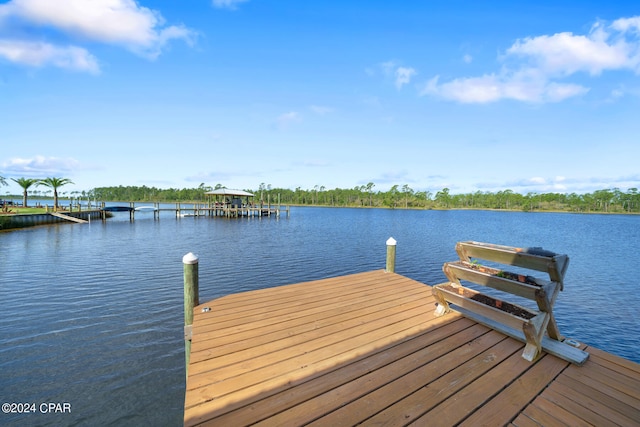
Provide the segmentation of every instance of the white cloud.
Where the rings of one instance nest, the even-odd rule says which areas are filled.
[[[214,6],[214,7],[219,8],[235,10],[239,4],[247,1],[249,0],[213,0],[212,2]]]
[[[528,180],[533,184],[546,184],[547,182],[545,178],[541,177],[533,177]]]
[[[0,6],[0,24],[9,19],[27,29],[40,26],[54,29],[78,40],[89,40],[107,44],[122,46],[139,55],[155,59],[170,40],[180,39],[192,45],[196,35],[195,32],[181,25],[165,26],[165,21],[159,12],[140,6],[133,0],[55,0],[13,0]],[[23,46],[28,46],[28,40],[23,40]],[[35,48],[38,43],[31,42]]]
[[[309,108],[315,113],[320,115],[324,115],[330,113],[334,111],[332,108],[328,107],[315,105],[311,105]]]
[[[79,163],[76,159],[70,158],[62,158],[39,156],[32,158],[14,158],[2,164],[2,169],[7,175],[19,177],[25,177],[44,178],[48,176],[56,176],[67,175],[78,169]]]
[[[457,101],[463,103],[485,103],[494,102],[504,99],[509,99],[528,102],[558,102],[570,97],[586,93],[589,89],[575,84],[550,82],[524,75],[501,75],[492,74],[479,77],[456,79],[445,83],[439,84],[439,76],[434,77],[425,84],[420,95],[434,95],[445,99]]]
[[[533,66],[553,76],[561,76],[570,75],[580,71],[586,72],[592,75],[600,75],[603,70],[610,69],[636,68],[638,58],[633,58],[633,48],[622,39],[609,44],[606,36],[602,35],[599,29],[588,36],[574,35],[570,33],[561,33],[550,36],[543,36],[519,40],[507,50],[507,55],[517,55],[522,56],[529,60]]]
[[[389,78],[393,79],[395,87],[400,91],[403,85],[410,83],[412,77],[416,75],[417,71],[413,68],[400,66],[394,61],[389,61],[378,64],[379,69],[381,70],[383,75]],[[369,69],[364,70],[370,75],[374,74],[373,70],[368,68]]]
[[[395,71],[395,78],[396,76],[395,84],[397,89],[401,89],[402,86],[409,83],[412,77],[417,74],[416,70],[412,68],[402,67],[398,67]]]
[[[439,76],[430,79],[423,87],[420,95],[431,95],[465,103],[486,103],[509,99],[526,102],[557,102],[587,93],[590,88],[566,80],[577,73],[586,73],[591,76],[597,76],[608,70],[630,70],[640,74],[640,17],[618,19],[608,26],[601,23],[595,24],[587,35],[577,35],[566,32],[517,40],[502,56],[504,63],[500,71],[477,77],[463,77],[440,83]]]
[[[614,29],[623,33],[631,32],[640,33],[640,16],[637,16],[629,18],[622,18],[617,20],[612,23],[611,27]]]
[[[467,63],[471,63],[473,61],[473,57],[471,55],[467,54],[466,53],[463,57],[463,62]]]
[[[613,89],[610,94],[610,98],[611,100],[618,99],[624,96],[625,94],[625,93],[622,89],[618,88],[614,89]]]
[[[575,84],[570,84],[566,83],[564,84],[552,82],[546,85],[539,95],[541,95],[541,99],[536,99],[532,97],[526,100],[549,102],[559,102],[572,97],[585,94],[591,89]]]
[[[292,123],[297,122],[301,120],[299,112],[292,111],[290,112],[284,113],[277,117],[275,124],[278,129],[285,129],[289,127]]]
[[[393,74],[395,69],[396,69],[396,63],[393,61],[386,61],[388,62],[380,63],[380,68],[382,69],[383,73],[387,75],[391,75]]]
[[[41,42],[33,42],[17,40],[4,40],[0,39],[0,56],[12,62],[35,67],[39,67],[50,65],[71,70],[84,71],[95,73],[99,73],[99,66],[96,58],[85,49],[74,46],[61,47]]]
[[[608,188],[619,188],[624,191],[630,188],[637,188],[640,181],[640,174],[614,177],[591,177],[591,178],[575,176],[570,178],[563,176],[547,177],[537,176],[529,178],[523,178],[510,181],[477,183],[472,187],[483,189],[489,191],[501,191],[506,188],[518,193],[525,194],[530,192],[537,193],[557,192],[562,193],[582,193],[591,192]]]

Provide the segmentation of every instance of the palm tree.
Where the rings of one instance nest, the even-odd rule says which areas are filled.
[[[5,186],[8,185],[5,178],[1,176],[0,177],[0,184],[1,186]]]
[[[435,200],[445,207],[445,208],[449,208],[450,200],[451,202],[451,197],[449,188],[443,188],[442,190],[437,192],[435,198]]]
[[[373,187],[375,187],[375,184],[372,182],[370,182],[366,184],[365,188],[369,196],[369,205],[371,208],[372,204],[372,199]]]
[[[411,195],[412,195],[413,191],[408,185],[409,184],[404,184],[402,187],[402,193],[404,194],[405,198],[405,209],[408,208],[408,196]]]
[[[67,184],[74,184],[70,179],[64,178],[49,177],[38,181],[38,185],[43,185],[52,189],[53,189],[54,199],[54,210],[57,210],[58,206],[58,195],[57,188]]]
[[[15,179],[13,178],[11,179],[23,188],[23,206],[27,208],[27,190],[33,185],[38,183],[40,181],[37,179],[27,178],[23,178]]]

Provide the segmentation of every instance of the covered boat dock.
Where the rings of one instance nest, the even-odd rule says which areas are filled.
[[[219,188],[204,194],[208,197],[207,209],[211,215],[216,216],[232,217],[253,216],[269,216],[274,215],[279,216],[282,209],[280,204],[272,205],[269,203],[265,204],[261,200],[258,204],[252,199],[256,196],[249,192],[242,190],[223,188]],[[286,207],[287,217],[290,209]]]

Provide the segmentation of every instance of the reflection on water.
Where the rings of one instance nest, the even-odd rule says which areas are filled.
[[[200,256],[200,289],[202,302],[229,293],[384,268],[385,242],[391,236],[397,240],[397,272],[430,285],[445,281],[442,264],[457,258],[454,248],[456,241],[473,240],[517,246],[539,246],[571,256],[565,288],[556,305],[557,320],[563,334],[640,363],[636,350],[640,327],[637,317],[640,301],[636,290],[640,267],[630,257],[637,253],[640,230],[638,216],[510,213],[475,211],[417,211],[362,209],[292,208],[291,218],[176,218],[164,213],[155,221],[152,213],[138,213],[132,224],[127,214],[117,214],[105,223],[67,224],[0,233],[0,302],[3,314],[0,329],[0,381],[3,399],[18,402],[70,402],[72,414],[45,414],[1,415],[0,423],[12,425],[181,425],[184,393],[183,292],[181,256],[192,251]]]

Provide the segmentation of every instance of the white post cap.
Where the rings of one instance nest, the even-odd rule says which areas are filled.
[[[396,241],[393,237],[391,237],[386,241],[386,245],[389,246],[395,246],[397,242]]]
[[[198,256],[190,252],[188,254],[184,255],[182,260],[183,264],[197,264],[199,259]]]

